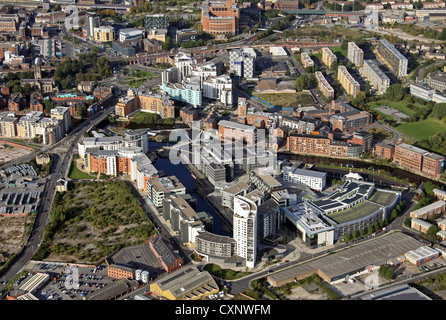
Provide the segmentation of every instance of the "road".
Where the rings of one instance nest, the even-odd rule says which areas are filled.
[[[82,138],[84,133],[107,117],[114,110],[113,106],[100,112],[88,119],[69,133],[64,139],[40,152],[49,152],[69,142],[68,147],[65,153],[59,154],[53,153],[54,160],[50,175],[47,178],[46,186],[42,194],[42,199],[36,215],[36,219],[27,244],[20,253],[17,259],[5,272],[2,276],[2,281],[9,282],[29,261],[33,256],[41,244],[45,227],[49,220],[51,208],[56,191],[56,185],[58,180],[62,178],[66,178],[70,167],[73,151],[77,146],[78,141]],[[36,156],[36,153],[21,158],[17,163],[23,162]],[[5,286],[0,283],[0,291]],[[12,165],[8,161],[7,166]]]
[[[397,29],[390,30],[382,29],[384,28],[380,28],[378,29],[374,29],[373,32],[375,32],[388,35],[393,35],[399,37],[400,39],[412,41],[418,41],[426,43],[442,43],[442,41],[434,39],[427,38],[420,36],[413,36],[403,32]]]

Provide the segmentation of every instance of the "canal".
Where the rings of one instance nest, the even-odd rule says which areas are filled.
[[[156,161],[153,164],[158,171],[162,170],[165,174],[167,176],[173,175],[177,177],[182,184],[186,187],[187,193],[193,196],[197,199],[196,208],[196,212],[200,212],[203,211],[209,214],[213,217],[213,233],[220,235],[224,235],[228,236],[229,234],[223,230],[222,218],[210,204],[201,197],[201,195],[194,191],[196,187],[196,181],[187,167],[183,164],[173,164],[168,158],[164,158],[158,157]],[[156,150],[168,144],[166,143],[149,142],[149,146],[150,150]]]
[[[358,169],[363,169],[374,168],[374,171],[383,170],[391,173],[392,177],[400,179],[406,179],[411,183],[413,183],[417,186],[425,182],[429,181],[441,186],[445,184],[442,182],[430,179],[426,177],[398,168],[394,168],[390,166],[379,165],[369,162],[355,160],[337,159],[313,156],[301,155],[286,153],[278,153],[278,160],[283,160],[287,159],[293,161],[298,161],[307,164],[313,164],[316,168],[319,165],[323,165],[327,166],[332,165],[336,165],[345,167],[345,172],[349,172],[347,168]],[[360,175],[375,177],[376,181],[378,177],[383,180],[390,180],[383,176],[374,175],[366,173]],[[343,170],[337,169],[327,167],[327,168],[318,167],[319,170],[327,169],[327,171],[339,172]],[[405,183],[399,182],[395,182],[394,185],[402,185]]]

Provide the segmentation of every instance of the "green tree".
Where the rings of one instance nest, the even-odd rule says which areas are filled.
[[[398,214],[398,213],[394,208],[391,213],[391,219],[393,220],[397,218]]]
[[[170,36],[168,36],[167,35],[166,40],[162,45],[162,49],[166,51],[169,51],[171,49],[172,45],[172,40]]]
[[[315,77],[314,75],[310,75],[304,74],[300,76],[295,80],[295,87],[297,91],[301,91],[305,89],[309,89],[314,88],[316,82]]]
[[[438,37],[439,40],[446,40],[446,28],[443,28]]]
[[[385,274],[385,278],[389,279],[389,280],[393,279],[394,275],[394,272],[392,268],[387,268]]]
[[[428,234],[426,235],[434,236],[436,235],[438,231],[438,227],[435,225],[431,225],[433,226],[429,227],[426,233]]]
[[[389,86],[384,95],[385,99],[387,99],[393,101],[399,101],[403,100],[405,94],[405,90],[403,86],[400,84],[394,84],[390,86]]]

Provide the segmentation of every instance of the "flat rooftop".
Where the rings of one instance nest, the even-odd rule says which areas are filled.
[[[270,275],[268,279],[279,283],[283,281],[293,281],[294,278],[312,271],[320,270],[333,281],[337,279],[341,279],[348,275],[372,265],[379,265],[390,258],[400,256],[410,251],[422,247],[421,243],[410,236],[399,232],[395,232],[360,244],[350,248],[337,252],[331,254],[315,260],[298,265]]]

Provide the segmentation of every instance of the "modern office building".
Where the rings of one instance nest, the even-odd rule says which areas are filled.
[[[244,182],[240,182],[230,187],[221,190],[221,204],[231,210],[233,210],[235,196],[239,195],[244,196],[246,195],[249,188],[248,184]]]
[[[317,71],[316,70],[315,75],[319,90],[323,93],[322,94],[328,99],[334,99],[334,94],[335,94],[334,90],[322,73],[323,72]]]
[[[140,29],[134,28],[125,28],[119,30],[119,41],[121,42],[133,40],[137,40],[142,39],[144,35],[144,31]]]
[[[111,42],[115,40],[115,31],[113,27],[111,26],[100,26],[94,28],[94,41],[101,42]]]
[[[193,29],[180,29],[182,30],[177,30],[176,33],[175,41],[180,45],[183,43],[198,41],[199,37],[197,30]]]
[[[401,54],[388,40],[384,39],[380,39],[378,42],[376,49],[377,49],[377,55],[379,59],[381,59],[390,70],[393,71],[398,78],[403,78],[407,76],[408,59]]]
[[[358,67],[362,67],[364,60],[364,54],[363,50],[358,47],[355,42],[348,42],[348,60]]]
[[[181,83],[174,83],[166,82],[162,84],[162,88],[163,92],[167,94],[171,99],[187,103],[195,107],[202,106],[202,92],[198,83],[192,83],[185,81]]]
[[[355,97],[360,91],[360,85],[350,74],[345,66],[342,65],[338,67],[338,76],[337,74],[338,79],[348,95],[352,95],[350,96]]]
[[[332,65],[337,59],[336,55],[327,47],[324,47],[321,49],[322,53],[322,62],[329,68],[331,68]]]
[[[168,29],[169,22],[169,18],[167,15],[161,14],[148,14],[150,15],[145,15],[144,20],[144,26],[146,30],[153,29]]]
[[[230,55],[230,70],[234,72],[234,76],[249,79],[254,78],[255,74],[255,60],[257,55],[254,49],[250,48],[241,48],[237,49],[231,49],[229,53]]]
[[[178,233],[181,242],[191,248],[194,248],[195,244],[195,239],[198,234],[205,231],[205,230],[212,231],[212,217],[207,215],[200,217],[196,211],[191,206],[180,194],[172,194],[164,199],[163,210],[163,215],[166,220],[170,222],[171,227],[174,232]]]
[[[282,171],[284,181],[295,183],[300,183],[305,185],[314,190],[321,191],[325,188],[326,182],[327,172],[321,172],[310,170],[300,169],[296,167],[284,167]]]
[[[227,236],[223,236],[210,233],[205,231],[196,236],[196,245],[194,250],[199,256],[203,257],[205,261],[209,262],[225,260],[229,259],[228,260],[236,254],[236,241],[232,238]]]
[[[152,179],[147,181],[147,197],[150,202],[155,207],[160,211],[163,206],[163,201],[168,195],[182,194],[186,194],[186,189],[182,183],[174,176],[169,176]]]
[[[222,1],[208,1],[202,3],[202,14],[201,23],[204,31],[209,33],[219,35],[223,35],[228,34],[235,35],[239,33],[239,28],[240,12],[237,6],[237,2],[232,0]]]
[[[238,256],[246,259],[246,267],[252,268],[255,266],[257,254],[257,207],[255,203],[245,197],[237,196],[234,199],[233,233],[233,237],[237,246],[236,252]]]
[[[100,18],[98,15],[91,13],[87,13],[85,21],[85,26],[84,28],[87,39],[92,40],[94,39],[94,29],[100,26]]]
[[[422,84],[410,84],[410,94],[415,97],[427,101],[432,101],[438,103],[446,103],[446,95],[442,93],[438,92],[434,89],[429,87],[429,86]]]
[[[364,60],[363,65],[362,72],[364,76],[367,79],[378,95],[381,95],[385,93],[387,89],[390,85],[390,80],[387,76],[379,67],[373,60]]]

